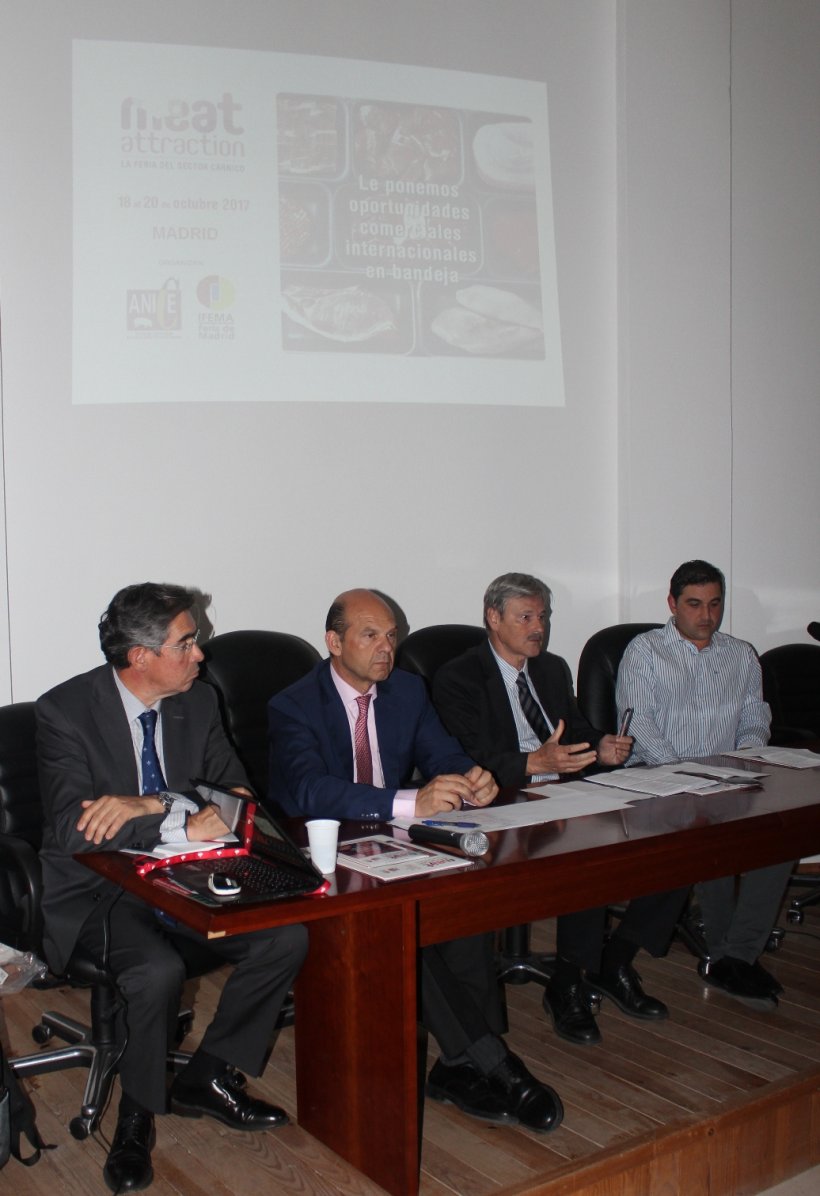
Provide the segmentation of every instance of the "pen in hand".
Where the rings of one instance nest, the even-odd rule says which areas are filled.
[[[634,712],[634,708],[627,708],[624,712],[618,733],[619,738],[627,736]]]

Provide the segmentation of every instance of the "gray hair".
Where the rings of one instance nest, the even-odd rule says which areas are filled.
[[[195,607],[196,596],[192,591],[180,586],[161,583],[142,583],[125,587],[115,595],[99,622],[100,644],[106,660],[116,668],[126,668],[128,664],[128,652],[132,647],[141,646],[146,647],[158,654],[166,639],[171,622],[180,614]]]
[[[493,609],[503,616],[506,604],[511,598],[528,597],[536,597],[543,601],[549,615],[553,603],[551,591],[546,584],[534,576],[522,573],[507,573],[496,578],[489,585],[484,595],[484,621],[487,626],[487,610]]]

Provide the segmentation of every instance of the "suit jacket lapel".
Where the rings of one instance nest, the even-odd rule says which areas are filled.
[[[553,726],[562,718],[568,724],[568,714],[566,699],[567,695],[557,693],[554,682],[546,665],[546,658],[536,657],[529,664],[530,680],[543,708]],[[566,724],[562,742],[566,742],[572,731],[572,727]]]
[[[498,720],[499,741],[507,744],[511,742],[518,743],[518,735],[507,689],[488,640],[480,645],[479,651],[482,668],[485,675],[490,706]]]
[[[105,666],[94,680],[92,693],[94,721],[99,733],[98,749],[108,757],[109,764],[105,772],[112,777],[112,786],[108,792],[118,792],[125,795],[137,795],[139,787],[138,776],[133,740],[123,704],[110,667]],[[115,777],[116,788],[113,783]]]
[[[192,758],[190,746],[190,726],[187,705],[182,699],[184,695],[173,695],[162,700],[161,708],[162,734],[162,746],[166,780],[170,784],[167,778],[184,776],[189,767],[188,763]],[[186,788],[190,782],[191,777],[185,777]]]
[[[319,713],[320,725],[326,728],[330,746],[336,755],[344,777],[352,781],[354,773],[353,753],[349,722],[346,711],[330,675],[331,662],[327,661],[319,674],[319,686],[322,709]]]
[[[389,676],[385,681],[378,683],[374,711],[379,751],[385,787],[390,788],[398,787],[401,782],[399,775],[402,752],[398,737],[401,730],[401,711],[397,707]]]

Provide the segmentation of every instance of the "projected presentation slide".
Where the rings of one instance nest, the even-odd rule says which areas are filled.
[[[74,43],[74,403],[260,401],[435,402],[564,405],[545,85],[513,79],[338,59],[183,46],[79,41]]]

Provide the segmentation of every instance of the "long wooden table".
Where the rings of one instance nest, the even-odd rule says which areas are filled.
[[[210,937],[296,922],[310,925],[310,950],[296,987],[297,1112],[299,1124],[395,1196],[412,1196],[418,1192],[420,1133],[416,955],[420,946],[630,898],[820,852],[820,773],[751,764],[746,767],[767,773],[762,788],[712,796],[682,795],[642,800],[631,808],[490,834],[491,851],[465,869],[428,878],[381,884],[340,867],[330,893],[321,897],[211,909],[137,877],[127,856],[99,851],[78,857],[95,870]],[[351,839],[386,827],[351,823],[342,825],[342,837]],[[715,758],[733,768],[744,767],[737,759]]]

